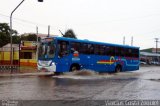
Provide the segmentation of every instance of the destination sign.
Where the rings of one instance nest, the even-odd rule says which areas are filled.
[[[50,42],[54,40],[54,38],[46,38],[41,40],[43,42]]]
[[[53,41],[53,38],[45,38],[45,41],[48,42]]]

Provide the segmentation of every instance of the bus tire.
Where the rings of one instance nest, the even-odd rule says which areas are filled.
[[[80,70],[80,68],[79,64],[72,64],[70,68],[70,72],[76,71]]]
[[[117,65],[115,69],[115,72],[118,73],[122,71],[122,66],[121,65]]]

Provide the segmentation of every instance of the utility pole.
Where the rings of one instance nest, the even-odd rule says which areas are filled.
[[[125,45],[125,35],[123,38],[123,45]]]
[[[11,49],[10,53],[10,57],[11,61],[10,59],[11,63],[10,62],[11,65],[11,74],[12,72],[13,59],[13,54],[12,41],[12,32],[13,34],[12,27],[12,17],[13,13],[17,10],[16,9],[25,1],[23,0],[15,7],[17,8],[13,8],[15,9],[11,12],[10,17],[10,51]]]
[[[36,48],[37,46],[36,51],[36,58],[38,62],[38,27],[36,27],[36,33],[37,37]]]
[[[48,25],[48,36],[47,37],[51,36],[50,35],[50,25]]]
[[[133,35],[131,38],[131,46],[133,46]]]
[[[159,38],[155,38],[156,46],[156,54],[157,52],[158,46]]]
[[[10,59],[11,63],[11,67],[13,64],[13,56],[12,43],[12,32],[13,34],[12,29],[12,16],[13,14],[17,9],[25,0],[22,0],[14,9],[11,13],[10,16],[10,44],[11,42],[10,46],[11,54],[10,52],[10,57],[11,61]],[[43,0],[38,0],[38,2],[43,2]],[[12,67],[11,70],[12,72]]]

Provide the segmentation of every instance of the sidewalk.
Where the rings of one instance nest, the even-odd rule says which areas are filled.
[[[49,75],[47,76],[54,75],[54,73],[52,72],[36,72],[34,73],[15,73],[11,74],[7,73],[0,74],[0,77],[10,77],[15,76],[13,77],[18,76],[45,76]]]
[[[9,71],[4,71],[0,73],[0,77],[4,77],[17,76],[42,76],[45,75],[43,76],[50,75],[54,75],[54,73],[52,72],[38,72],[38,70],[36,68],[32,67],[20,67],[20,70],[13,71],[12,73]]]

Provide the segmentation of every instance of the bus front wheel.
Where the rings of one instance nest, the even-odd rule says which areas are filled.
[[[116,74],[117,73],[122,71],[122,69],[121,65],[117,65],[115,69]]]
[[[73,64],[72,66],[71,64],[70,71],[71,72],[80,70],[80,66],[77,64]]]

